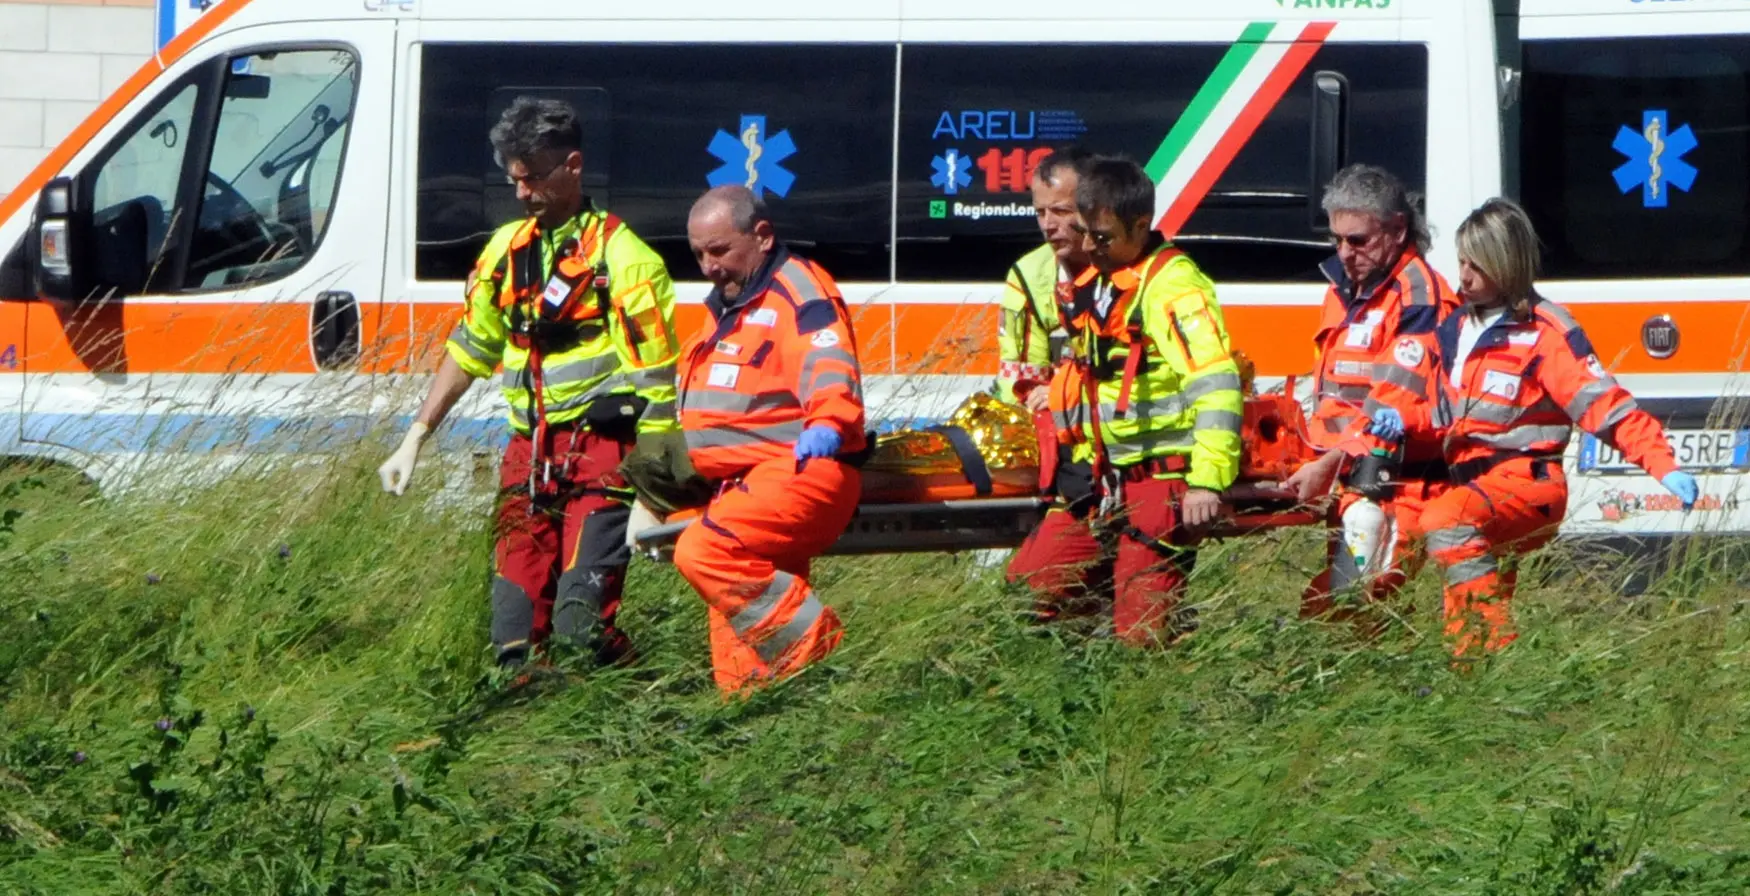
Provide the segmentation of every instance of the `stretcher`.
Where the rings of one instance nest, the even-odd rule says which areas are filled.
[[[1033,423],[1015,409],[982,395],[967,400],[945,425],[882,436],[864,473],[863,495],[853,519],[828,555],[854,555],[968,551],[1017,547],[1042,519],[1052,500],[1039,494],[1038,466],[1042,460]],[[1242,467],[1239,481],[1224,494],[1225,514],[1206,534],[1214,538],[1242,537],[1285,527],[1323,524],[1324,515],[1300,504],[1278,484],[1314,454],[1306,440],[1302,409],[1286,394],[1248,397],[1242,427]],[[698,516],[696,511],[677,514],[633,534],[634,549],[648,558],[667,562],[680,533]]]

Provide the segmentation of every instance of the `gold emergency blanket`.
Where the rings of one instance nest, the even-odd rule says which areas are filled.
[[[888,502],[961,499],[975,496],[975,489],[965,476],[959,456],[947,434],[925,430],[901,430],[878,437],[873,455],[862,469],[864,502]],[[989,472],[992,482],[991,497],[1036,494],[1040,456],[1036,431],[1030,414],[1022,407],[1004,403],[986,393],[977,393],[965,400],[945,422],[966,432]]]

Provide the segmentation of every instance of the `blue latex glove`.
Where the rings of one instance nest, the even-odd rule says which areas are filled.
[[[1405,433],[1405,423],[1399,411],[1389,407],[1385,407],[1376,411],[1368,428],[1367,432],[1389,441],[1396,442],[1401,440]]]
[[[1661,480],[1661,484],[1670,492],[1681,500],[1685,511],[1691,511],[1699,498],[1699,487],[1694,475],[1679,469],[1668,474]]]
[[[835,428],[825,424],[817,424],[807,428],[796,441],[794,452],[796,459],[802,461],[815,458],[830,457],[838,453],[842,443],[841,437]]]

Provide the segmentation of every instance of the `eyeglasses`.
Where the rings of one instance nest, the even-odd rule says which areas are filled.
[[[1338,234],[1334,233],[1330,235],[1330,240],[1333,246],[1338,246],[1346,243],[1349,247],[1357,249],[1365,248],[1378,236],[1379,230],[1372,234]]]
[[[543,182],[565,165],[563,160],[550,167],[544,172],[538,174],[530,173],[519,177],[506,172],[505,177],[507,183],[513,185],[521,184],[525,186],[532,186],[537,183]]]

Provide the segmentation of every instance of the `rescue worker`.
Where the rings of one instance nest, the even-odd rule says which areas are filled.
[[[1048,410],[1048,386],[1056,359],[1052,350],[1053,339],[1064,333],[1062,309],[1073,301],[1073,282],[1089,267],[1089,259],[1074,228],[1076,220],[1076,190],[1080,181],[1080,172],[1095,156],[1079,147],[1054,152],[1041,161],[1031,181],[1031,194],[1044,243],[1020,258],[1009,270],[1000,302],[998,398],[1020,403],[1035,413]]]
[[[1050,399],[1061,437],[1070,443],[1075,457],[1090,463],[1094,474],[1086,495],[1066,493],[1019,549],[1010,569],[1011,581],[1024,581],[1045,601],[1078,601],[1111,580],[1115,636],[1132,645],[1167,644],[1188,625],[1175,613],[1194,563],[1196,534],[1221,513],[1221,494],[1238,476],[1243,402],[1240,377],[1211,281],[1184,255],[1154,231],[1155,185],[1139,165],[1125,159],[1101,159],[1087,166],[1077,191],[1077,228],[1092,264],[1079,280],[1069,322],[1074,358],[1053,376]]]
[[[615,625],[629,554],[625,534],[631,497],[616,469],[640,433],[675,429],[673,286],[661,258],[614,215],[592,209],[582,189],[582,130],[575,110],[561,101],[520,97],[506,109],[489,138],[529,217],[503,226],[492,235],[467,283],[465,305],[426,398],[402,444],[379,470],[384,490],[404,494],[424,440],[474,382],[502,367],[501,388],[509,409],[511,438],[502,460],[491,595],[491,634],[500,667],[519,667],[550,633],[555,642],[591,650],[603,663],[625,658],[631,645]]]
[[[1351,165],[1336,173],[1321,201],[1328,218],[1336,254],[1320,266],[1330,283],[1324,296],[1319,329],[1314,337],[1316,406],[1308,421],[1308,440],[1323,455],[1294,473],[1285,484],[1305,503],[1327,495],[1342,469],[1346,452],[1333,449],[1356,432],[1356,422],[1367,414],[1366,398],[1378,379],[1402,378],[1402,370],[1389,363],[1390,350],[1400,337],[1431,334],[1441,314],[1457,306],[1456,293],[1424,257],[1431,244],[1424,219],[1400,180],[1385,170],[1370,165]],[[1393,496],[1382,501],[1387,518],[1397,521],[1391,565],[1355,597],[1373,604],[1392,595],[1419,564],[1410,534],[1425,503],[1444,490],[1445,470],[1437,443],[1412,440],[1405,445]],[[1304,590],[1301,617],[1354,617],[1356,606],[1337,607],[1334,595],[1357,583],[1361,573],[1345,544],[1341,521],[1344,512],[1361,494],[1348,491],[1332,507],[1326,566]],[[1359,619],[1370,628],[1376,621]]]
[[[1032,413],[1040,450],[1040,493],[1054,495],[1062,482],[1075,493],[1086,494],[1092,480],[1088,463],[1075,461],[1068,452],[1060,452],[1055,426],[1049,410],[1049,382],[1060,351],[1053,346],[1066,337],[1064,316],[1074,297],[1075,282],[1091,264],[1076,229],[1076,192],[1082,172],[1096,156],[1078,147],[1052,153],[1040,162],[1032,178],[1031,191],[1039,227],[1045,242],[1011,265],[1000,302],[999,338],[1000,358],[998,395],[1002,400],[1019,402]],[[1100,612],[1099,600],[1065,602],[1043,599],[1036,602],[1031,614],[1035,622],[1051,622],[1066,616],[1089,616]]]
[[[1660,423],[1650,415],[1606,372],[1587,337],[1567,311],[1538,295],[1533,286],[1539,244],[1528,216],[1512,201],[1490,199],[1461,224],[1457,236],[1463,308],[1445,316],[1433,333],[1400,336],[1389,355],[1399,375],[1381,378],[1371,394],[1368,435],[1384,439],[1419,438],[1442,445],[1453,486],[1421,507],[1416,531],[1426,534],[1429,555],[1445,570],[1444,627],[1458,657],[1499,650],[1515,639],[1509,605],[1515,589],[1515,572],[1501,562],[1548,542],[1564,515],[1568,495],[1561,459],[1575,424],[1611,445],[1658,480],[1690,510],[1699,496],[1695,478],[1679,469]]]
[[[810,562],[840,537],[856,509],[862,478],[850,459],[866,448],[865,417],[857,345],[845,304],[832,278],[817,264],[792,254],[778,243],[763,204],[744,186],[711,189],[692,207],[687,236],[702,271],[715,287],[705,301],[710,316],[700,333],[682,347],[678,373],[680,419],[689,459],[699,475],[717,485],[716,496],[677,540],[673,563],[708,606],[714,680],[729,694],[785,677],[831,653],[843,635],[838,616],[821,602],[809,581]]]

